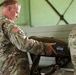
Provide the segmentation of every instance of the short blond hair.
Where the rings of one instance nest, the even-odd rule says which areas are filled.
[[[20,5],[16,0],[7,0],[3,1],[0,5],[0,7],[5,7],[9,5],[15,4],[19,4]]]

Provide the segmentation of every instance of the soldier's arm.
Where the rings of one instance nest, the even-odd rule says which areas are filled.
[[[31,39],[28,39],[28,37],[26,37],[25,33],[18,27],[16,27],[18,26],[12,23],[7,24],[7,22],[4,26],[4,29],[7,34],[7,36],[12,43],[13,44],[20,50],[24,51],[25,52],[26,51],[31,53],[45,55],[52,54],[52,52],[56,53],[52,46],[53,45],[55,45],[51,43],[51,44],[39,42],[35,40]]]

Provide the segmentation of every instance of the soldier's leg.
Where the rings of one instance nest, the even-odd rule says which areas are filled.
[[[23,52],[19,50],[17,49],[19,48],[17,48],[13,45],[12,44],[8,46],[6,50],[5,50],[3,54],[7,56],[6,57],[5,63],[1,64],[4,65],[3,68],[3,74],[5,75],[9,75],[7,73],[9,72],[10,75],[30,75],[29,71],[30,73],[29,69],[30,71],[29,66],[29,62],[27,52]],[[10,46],[10,47],[9,48],[9,46]],[[6,71],[7,71],[7,72],[6,73]]]
[[[17,71],[17,75],[30,75],[29,66],[28,56],[26,52],[25,53],[20,51],[19,53],[19,57],[17,62],[17,66],[18,70]]]
[[[74,68],[74,75],[76,75],[76,54],[75,54],[72,52],[71,53],[71,57]],[[69,50],[73,51],[73,49],[71,49]]]
[[[74,68],[74,75],[76,75],[76,37],[71,36],[70,38],[69,36],[69,46],[70,48],[71,58]]]

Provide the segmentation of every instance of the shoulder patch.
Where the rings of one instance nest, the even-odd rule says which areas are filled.
[[[20,29],[21,28],[15,27],[13,30],[14,33],[17,33]]]

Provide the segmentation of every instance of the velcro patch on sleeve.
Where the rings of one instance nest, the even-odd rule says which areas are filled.
[[[14,33],[17,33],[20,29],[21,28],[15,27],[13,30]]]

